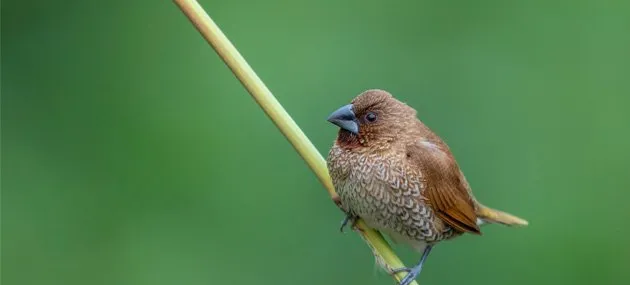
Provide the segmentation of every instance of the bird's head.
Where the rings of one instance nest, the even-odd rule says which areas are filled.
[[[339,145],[350,147],[374,147],[381,148],[389,146],[413,127],[413,125],[416,120],[416,111],[412,108],[394,98],[391,94],[383,90],[374,89],[365,91],[353,99],[351,103],[343,106],[335,111],[328,117],[328,121],[340,127],[337,141]]]

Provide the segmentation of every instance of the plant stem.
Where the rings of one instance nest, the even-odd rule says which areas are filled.
[[[240,81],[255,100],[288,140],[316,175],[327,190],[333,201],[338,201],[337,195],[335,191],[326,166],[325,160],[291,117],[281,105],[266,86],[215,23],[195,0],[173,0],[179,7]],[[362,220],[357,222],[355,230],[370,247],[378,263],[389,273],[393,269],[404,267],[403,263],[396,255],[380,233],[367,227]],[[399,281],[407,273],[401,272],[393,277]]]

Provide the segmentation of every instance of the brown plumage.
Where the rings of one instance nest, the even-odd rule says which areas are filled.
[[[371,227],[388,234],[395,241],[407,244],[424,253],[420,263],[414,268],[401,269],[410,273],[400,284],[409,284],[420,271],[422,264],[434,243],[458,236],[464,233],[481,234],[479,224],[484,223],[501,223],[509,225],[527,225],[526,221],[502,212],[485,207],[475,200],[470,187],[448,147],[442,140],[418,119],[414,109],[399,101],[383,90],[367,90],[352,100],[351,104],[342,107],[329,116],[329,121],[340,127],[337,139],[330,151],[327,160],[329,171],[343,208],[350,217],[360,217]]]

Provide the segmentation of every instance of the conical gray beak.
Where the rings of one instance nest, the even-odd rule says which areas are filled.
[[[348,104],[340,108],[335,111],[329,116],[327,120],[343,129],[355,134],[359,134],[359,126],[355,115],[352,109],[352,104]]]

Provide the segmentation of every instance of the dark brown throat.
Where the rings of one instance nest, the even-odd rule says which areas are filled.
[[[347,148],[354,148],[359,147],[361,146],[360,141],[358,135],[356,135],[346,130],[340,128],[337,139],[337,144],[342,147]]]

